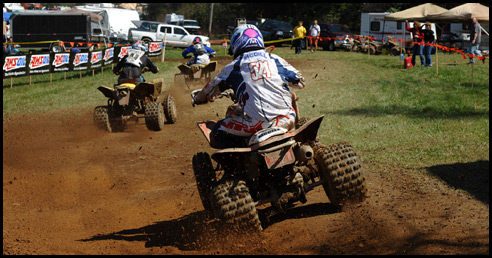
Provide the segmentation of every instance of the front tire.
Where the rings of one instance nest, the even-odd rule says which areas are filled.
[[[365,199],[367,190],[362,168],[355,152],[351,145],[345,142],[338,143],[328,146],[320,145],[314,148],[316,161],[321,179],[325,181],[323,185],[324,190],[330,201],[335,207],[341,210],[346,203],[353,202],[360,202]]]
[[[172,95],[167,95],[164,100],[163,103],[164,113],[167,123],[173,124],[176,123],[177,119],[177,109],[175,104],[174,99]]]
[[[391,48],[390,52],[392,56],[399,56],[400,54],[400,49],[398,47],[395,47]]]

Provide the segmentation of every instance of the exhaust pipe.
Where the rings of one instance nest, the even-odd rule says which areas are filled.
[[[295,149],[294,153],[297,160],[301,162],[306,162],[313,158],[314,154],[313,149],[308,145],[302,145]]]

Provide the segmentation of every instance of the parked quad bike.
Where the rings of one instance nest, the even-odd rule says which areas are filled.
[[[405,48],[400,49],[402,48],[400,46],[396,41],[395,42],[393,37],[387,37],[387,40],[383,43],[382,47],[388,51],[392,56],[400,56],[400,53],[405,53]]]
[[[243,226],[261,231],[263,228],[258,216],[257,207],[263,204],[270,203],[275,210],[281,212],[286,212],[288,207],[299,200],[302,204],[306,202],[306,193],[321,185],[333,206],[340,210],[349,202],[360,202],[365,198],[366,190],[366,182],[360,162],[352,146],[346,142],[342,142],[327,146],[320,143],[317,137],[317,133],[322,121],[323,115],[312,119],[300,119],[296,123],[296,128],[290,131],[282,128],[274,127],[259,131],[249,138],[248,147],[223,149],[216,152],[211,155],[205,152],[196,153],[192,160],[194,173],[200,198],[203,206],[210,216],[217,218],[239,227]],[[215,127],[216,121],[202,121],[197,123],[211,147],[217,148],[210,136],[211,129]],[[227,115],[231,112],[237,112],[237,104],[229,107]],[[234,95],[222,93],[219,97]],[[295,96],[293,103],[296,107]]]
[[[349,38],[349,43],[350,41],[351,46],[349,50],[353,52],[360,52],[361,50],[361,37],[356,35],[352,38]]]
[[[361,49],[363,53],[367,53],[367,51],[369,51],[371,56],[372,55],[381,54],[383,48],[383,44],[381,42],[377,41],[372,41],[366,40],[366,41],[362,43],[362,45]]]
[[[106,106],[99,106],[95,108],[93,117],[95,125],[99,128],[112,132],[124,131],[126,124],[130,120],[134,120],[138,122],[138,118],[144,117],[147,128],[153,131],[159,131],[163,129],[165,121],[172,124],[176,122],[177,118],[177,109],[172,95],[162,95],[162,89],[163,79],[158,79],[151,82],[142,82],[137,85],[130,83],[115,84],[113,88],[99,85],[98,89],[108,98],[108,102]]]
[[[190,86],[195,85],[193,84],[199,85],[203,85],[207,83],[219,74],[215,72],[217,67],[218,61],[210,61],[210,64],[194,64],[190,66],[185,63],[178,66],[180,73],[174,75],[174,80],[175,86],[185,88],[190,90]],[[198,77],[198,72],[201,74]]]

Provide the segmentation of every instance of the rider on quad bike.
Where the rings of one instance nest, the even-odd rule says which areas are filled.
[[[194,64],[209,64],[210,60],[209,55],[215,56],[216,52],[212,49],[204,45],[200,37],[195,37],[192,42],[192,46],[189,47],[182,52],[183,59],[184,58],[189,58],[188,54],[191,53],[195,56],[194,57],[193,59],[187,62],[187,65],[190,66]]]
[[[136,43],[132,45],[132,49],[129,49],[128,54],[114,67],[113,72],[114,74],[119,75],[118,84],[126,83],[130,83],[137,84],[145,81],[142,75],[142,70],[146,67],[155,74],[160,70],[156,67],[152,61],[147,57],[146,52],[146,47],[137,41]]]
[[[298,70],[289,64],[282,58],[274,54],[269,54],[265,49],[262,35],[255,25],[242,25],[236,28],[231,38],[229,53],[233,55],[234,59],[230,64],[226,65],[217,77],[206,85],[203,89],[194,91],[193,96],[193,104],[203,104],[214,100],[215,96],[228,89],[233,89],[238,105],[231,115],[217,122],[211,133],[211,140],[219,145],[214,147],[221,149],[239,147],[246,147],[246,139],[256,132],[273,126],[282,127],[289,130],[294,128],[296,119],[296,108],[291,100],[296,97],[290,91],[288,86],[300,89],[305,88],[305,80]]]

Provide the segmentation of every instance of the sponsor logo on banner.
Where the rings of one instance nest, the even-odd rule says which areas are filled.
[[[9,71],[21,68],[25,68],[26,66],[26,56],[8,56],[7,58],[6,56],[5,62],[3,66],[3,70],[8,72]]]
[[[97,51],[99,52],[92,52],[91,59],[91,64],[97,63],[98,62],[102,60],[102,51]]]
[[[53,63],[52,63],[55,67],[59,67],[63,65],[69,64],[69,58],[70,54],[66,53],[64,54],[55,54]]]
[[[121,47],[121,48],[120,52],[118,56],[120,59],[127,55],[128,53],[128,49],[129,51],[130,47]]]
[[[30,60],[29,67],[31,69],[35,69],[49,65],[49,54],[45,54],[41,55],[32,55]]]
[[[110,48],[105,50],[104,61],[108,61],[106,60],[113,58],[114,54],[114,48]]]
[[[154,52],[159,51],[162,47],[160,46],[162,46],[161,42],[152,42],[150,43],[149,44],[149,52]]]
[[[77,53],[75,56],[74,60],[73,65],[76,66],[86,63],[88,63],[88,53]]]

